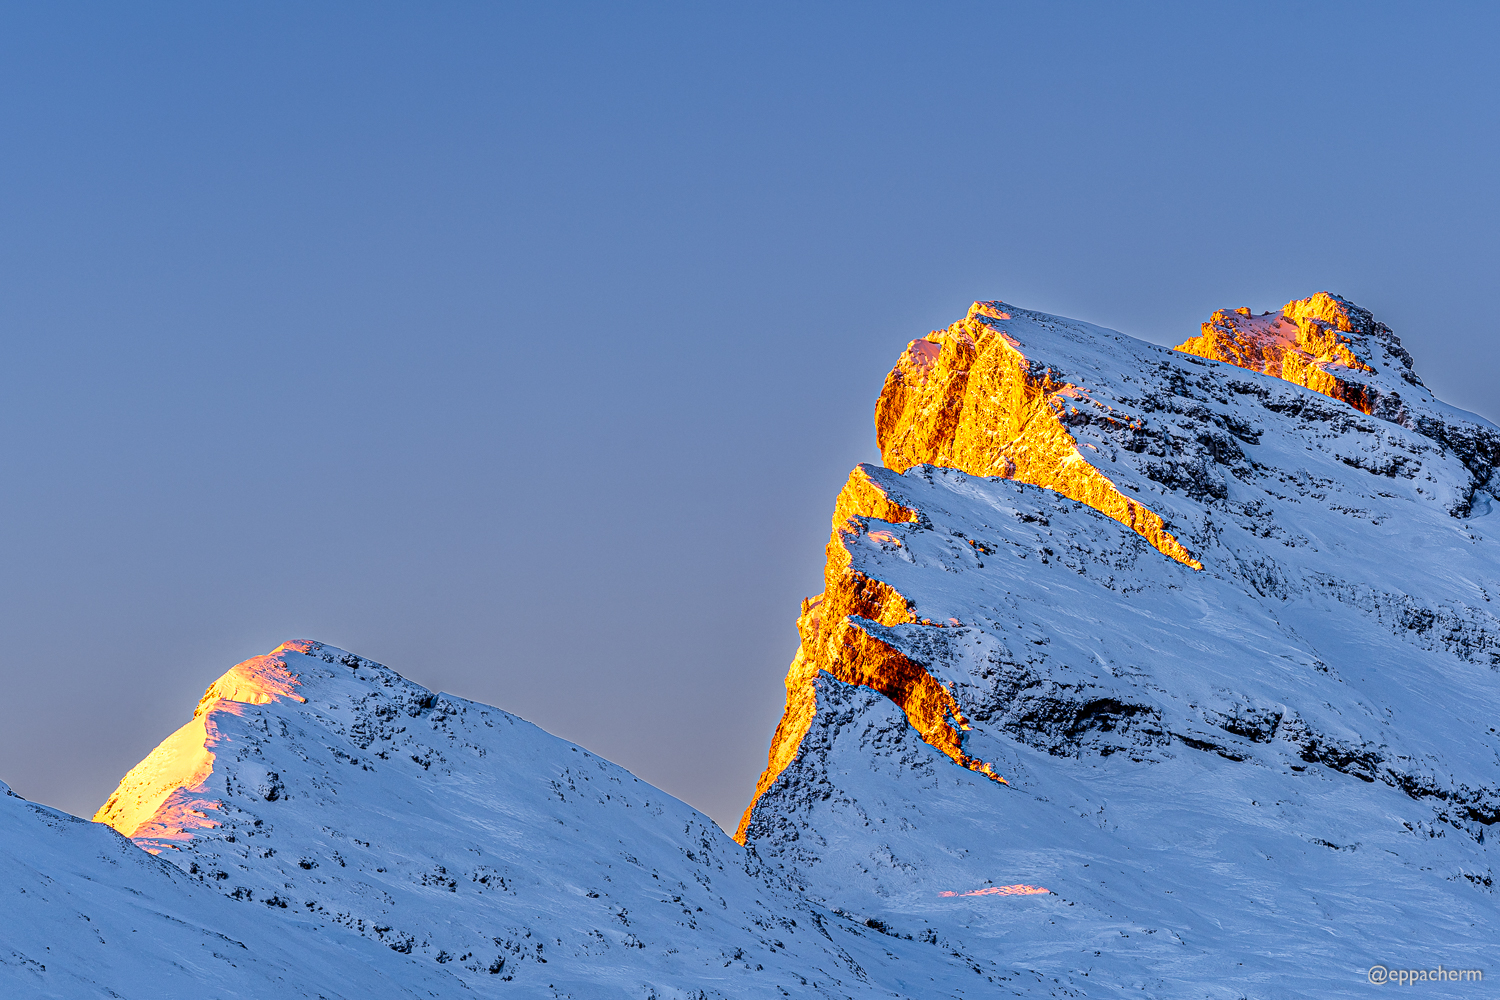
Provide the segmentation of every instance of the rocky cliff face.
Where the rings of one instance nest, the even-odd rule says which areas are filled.
[[[1166,529],[1161,517],[1137,499],[1126,495],[1097,467],[1085,459],[1069,426],[1095,421],[1124,432],[1140,432],[1144,425],[1068,380],[1068,374],[1037,358],[1028,358],[1021,343],[1004,328],[1013,318],[1001,302],[976,302],[965,319],[910,345],[888,377],[876,407],[877,440],[886,466],[899,472],[923,464],[955,468],[981,476],[998,476],[1051,489],[1082,502],[1134,529],[1164,554],[1196,569],[1202,566]]]
[[[1413,369],[1413,360],[1390,328],[1374,319],[1370,312],[1333,294],[1322,292],[1308,298],[1290,302],[1277,314],[1252,315],[1248,308],[1218,311],[1203,325],[1200,336],[1186,340],[1176,350],[1274,376],[1341,401],[1362,412],[1413,430],[1446,448],[1470,470],[1473,489],[1483,488],[1500,460],[1500,448],[1494,426],[1453,410],[1434,399]],[[1456,512],[1466,512],[1461,503]]]
[[[1322,293],[1268,317],[1222,311],[1175,353],[1092,326],[992,302],[976,303],[964,320],[912,343],[897,361],[875,411],[886,468],[857,468],[836,509],[823,595],[804,604],[786,711],[739,839],[822,902],[902,931],[933,930],[971,952],[1000,951],[1018,935],[1034,943],[1008,954],[1052,968],[1115,952],[1089,980],[1151,985],[1204,974],[1228,952],[1245,965],[1224,982],[1287,977],[1322,995],[1359,988],[1357,969],[1423,948],[1495,956],[1476,929],[1495,914],[1490,830],[1500,815],[1500,617],[1500,551],[1491,504],[1500,482],[1500,429],[1432,398],[1393,333],[1350,302]],[[1070,900],[1069,933],[1037,930],[1033,911],[952,901],[941,893],[997,881],[1046,885]],[[1322,973],[1279,951],[1300,936],[1327,937]],[[1392,915],[1416,896],[1446,915],[1441,932]],[[1110,951],[1078,946],[1096,933],[1111,939]],[[976,768],[1005,778],[1009,785],[963,776]]]
[[[1293,300],[1276,315],[1267,312],[1255,317],[1248,308],[1217,311],[1202,327],[1201,335],[1176,347],[1179,351],[1222,361],[1289,381],[1345,402],[1364,413],[1372,413],[1384,399],[1386,413],[1400,413],[1399,399],[1392,399],[1392,373],[1415,388],[1423,386],[1412,369],[1412,359],[1388,327],[1375,321],[1369,312],[1325,291],[1304,300]]]

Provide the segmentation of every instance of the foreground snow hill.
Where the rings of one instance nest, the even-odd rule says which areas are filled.
[[[976,303],[966,319],[909,346],[887,383],[876,416],[887,468],[859,467],[839,499],[822,595],[805,602],[785,715],[740,837],[817,901],[900,934],[933,935],[1005,967],[1087,975],[1088,995],[1117,989],[1162,996],[1362,996],[1369,967],[1500,969],[1494,835],[1500,805],[1500,524],[1495,509],[1500,429],[1432,398],[1392,333],[1359,308],[1327,294],[1289,304],[1280,316],[1220,313],[1178,353],[1092,326],[992,302]],[[1069,908],[1039,913],[992,889],[1009,883],[1047,886]]]
[[[96,816],[267,925],[290,923],[377,947],[400,967],[416,959],[450,985],[428,984],[434,995],[684,997],[964,995],[978,977],[966,964],[926,942],[895,941],[803,900],[776,877],[765,878],[749,855],[706,817],[618,767],[498,709],[428,690],[369,660],[313,641],[293,641],[234,667],[208,689],[193,719],[128,774]],[[360,949],[347,959],[383,969],[382,960]]]
[[[321,928],[310,920],[267,920],[171,865],[149,855],[110,829],[22,799],[0,785],[0,996],[63,998],[128,997],[197,1000],[204,998],[416,998],[459,993],[459,982],[439,968]]]

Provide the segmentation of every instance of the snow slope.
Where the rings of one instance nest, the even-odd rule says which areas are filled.
[[[121,997],[133,1000],[224,998],[411,998],[458,994],[458,982],[448,973],[373,945],[321,930],[307,920],[269,921],[143,851],[112,830],[22,799],[0,785],[0,997]]]

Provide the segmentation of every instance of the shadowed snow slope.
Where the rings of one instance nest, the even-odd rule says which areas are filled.
[[[460,984],[446,971],[301,919],[270,920],[138,848],[112,830],[22,799],[0,786],[0,997],[119,997],[161,1000],[201,1000],[205,998],[411,998],[460,993]]]

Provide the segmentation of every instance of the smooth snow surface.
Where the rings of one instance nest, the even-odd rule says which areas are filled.
[[[1064,420],[1085,459],[1163,519],[1205,567],[1199,572],[1163,556],[1126,526],[1050,490],[928,466],[866,473],[919,520],[896,524],[860,517],[841,537],[856,569],[895,588],[928,625],[861,626],[923,666],[953,694],[971,722],[964,751],[995,766],[1008,787],[959,766],[921,740],[898,707],[875,691],[820,677],[817,715],[794,761],[756,804],[743,849],[699,813],[610,763],[497,709],[427,690],[368,660],[312,641],[292,642],[221,679],[200,707],[193,755],[167,745],[122,784],[114,815],[143,818],[136,848],[110,830],[0,794],[0,861],[8,905],[0,918],[0,995],[23,997],[897,997],[1096,996],[1240,998],[1368,996],[1367,968],[1480,968],[1500,980],[1492,834],[1500,814],[1500,523],[1495,519],[1500,429],[1436,402],[1406,370],[1396,341],[1376,343],[1381,408],[1374,415],[1271,377],[1156,347],[1110,331],[999,304],[993,322],[1034,362],[1075,387]],[[1488,996],[1482,983],[1420,983],[1423,996]]]

